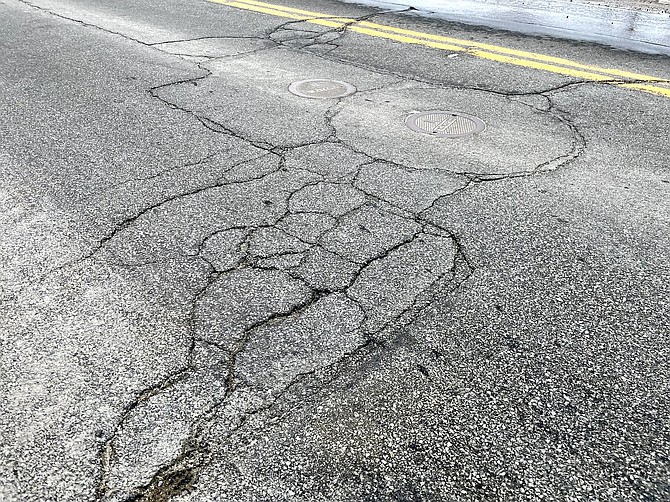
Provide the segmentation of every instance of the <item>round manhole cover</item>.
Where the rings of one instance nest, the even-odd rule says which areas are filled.
[[[352,94],[357,91],[354,86],[348,83],[340,81],[325,79],[311,79],[294,82],[289,86],[289,91],[296,95],[307,98],[322,99],[330,99],[344,97]]]
[[[409,128],[417,132],[428,134],[435,136],[454,138],[467,136],[484,131],[486,127],[485,123],[481,119],[461,112],[441,111],[430,111],[426,112],[415,113],[407,117],[406,123]]]

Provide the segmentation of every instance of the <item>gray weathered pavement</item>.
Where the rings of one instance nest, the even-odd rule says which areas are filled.
[[[0,302],[0,499],[8,501],[439,500],[670,500],[670,98],[637,90],[430,49],[197,0],[117,1],[105,4],[88,0],[1,0],[0,5]],[[304,3],[282,0],[284,5],[563,57],[587,64],[670,78],[670,58],[464,27],[330,1]],[[485,133],[457,140],[430,137],[410,131],[402,122],[411,111],[454,109],[483,118]],[[359,92],[338,100],[305,100],[286,91],[291,81],[329,77],[353,83]]]

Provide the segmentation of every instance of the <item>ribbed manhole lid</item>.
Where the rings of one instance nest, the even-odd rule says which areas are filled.
[[[484,131],[486,127],[485,123],[479,118],[464,113],[451,111],[428,111],[409,115],[406,120],[406,125],[411,129],[417,132],[428,134],[435,136],[454,138],[467,136]]]
[[[330,99],[344,97],[352,94],[357,91],[354,86],[346,82],[327,79],[310,79],[294,82],[289,87],[289,91],[296,95],[307,98],[320,99]]]

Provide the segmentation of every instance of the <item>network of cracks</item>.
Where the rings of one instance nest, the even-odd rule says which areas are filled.
[[[551,101],[552,88],[524,95],[450,87],[341,60],[335,49],[347,28],[313,30],[300,21],[290,21],[257,38],[210,37],[153,44],[153,48],[189,59],[202,71],[199,76],[148,89],[151,96],[176,112],[197,119],[207,130],[233,144],[229,152],[214,154],[139,180],[128,180],[111,188],[121,191],[138,182],[160,183],[161,177],[178,173],[198,181],[120,220],[89,253],[69,265],[100,261],[119,267],[140,267],[174,261],[194,263],[205,270],[206,279],[188,302],[189,343],[187,363],[137,395],[102,442],[97,498],[107,500],[164,500],[191,488],[211,457],[206,440],[211,431],[230,437],[255,415],[269,410],[299,383],[358,358],[383,350],[394,332],[407,325],[440,296],[455,291],[474,271],[464,246],[450,229],[431,215],[432,208],[474,185],[519,176],[532,176],[564,166],[581,155],[586,145],[576,126]],[[405,128],[404,118],[412,112],[450,108],[486,118],[487,132],[462,141],[427,137]],[[287,85],[301,78],[336,78],[354,82],[359,91],[343,98],[320,101],[290,95]],[[133,453],[138,444],[151,444],[155,430],[181,431],[172,441],[174,448],[157,451],[149,463]],[[522,117],[528,131],[507,131],[495,118],[510,112]],[[501,164],[499,152],[521,152],[512,163]],[[259,76],[258,69],[275,65],[284,71]],[[258,108],[258,113],[245,121],[238,111]],[[547,135],[556,139],[552,145],[542,144]],[[242,85],[259,91],[247,95]]]

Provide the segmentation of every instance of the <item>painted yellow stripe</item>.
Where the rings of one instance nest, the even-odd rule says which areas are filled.
[[[362,21],[360,25],[386,31],[408,35],[414,37],[440,41],[497,52],[522,58],[535,60],[562,65],[604,74],[636,80],[655,81],[666,82],[667,79],[641,74],[614,69],[596,67],[582,64],[566,59],[493,45],[430,34]]]
[[[341,21],[339,18],[334,17],[330,19],[336,19],[339,21],[327,20],[329,19],[307,18],[301,15],[292,14],[287,12],[277,10],[248,4],[243,2],[224,0],[208,0],[211,2],[253,11],[297,20],[301,20],[303,21],[335,28],[340,28],[346,25],[346,23]],[[325,18],[329,16],[321,16]]]
[[[657,86],[653,86],[644,84],[632,83],[628,83],[624,84],[617,84],[618,86],[629,88],[663,96],[670,98],[670,88],[666,88]]]
[[[239,0],[243,3],[256,6],[279,10],[297,15],[300,17],[315,18],[330,18],[347,19],[348,22],[356,22],[356,19],[349,19],[317,12],[293,8],[288,7],[281,5],[268,3],[255,0]],[[229,0],[210,0],[216,3],[225,3]]]
[[[347,28],[351,31],[378,37],[385,38],[401,42],[426,46],[433,48],[465,52],[474,56],[488,60],[520,66],[534,69],[538,69],[589,80],[602,81],[611,80],[612,77],[596,73],[567,68],[551,64],[528,60],[512,56],[508,56],[479,50],[470,50],[460,47],[442,43],[422,40],[410,37],[391,34],[358,27],[355,25]]]
[[[387,31],[404,35],[415,38],[419,38],[452,44],[447,47],[450,51],[454,45],[466,48],[478,48],[526,59],[531,59],[580,69],[635,80],[666,82],[669,80],[657,77],[614,69],[601,68],[582,64],[566,59],[488,44],[419,32],[365,21],[359,21],[349,18],[335,18],[331,15],[262,2],[255,0],[240,0],[245,4],[264,7],[314,18],[322,18],[337,19],[343,23],[372,28],[376,30]],[[444,45],[438,48],[445,48]]]
[[[570,60],[498,46],[425,33],[341,17],[252,0],[209,0],[209,1],[239,8],[339,29],[345,27],[350,31],[381,38],[438,49],[456,52],[464,52],[480,58],[589,80],[606,81],[621,77],[632,80],[656,81],[662,85],[670,81],[657,77],[613,69],[602,68],[581,64]],[[670,97],[670,89],[641,83],[621,83],[620,86],[664,96]]]
[[[473,47],[529,59],[533,59],[577,68],[635,80],[658,81],[664,82],[668,80],[647,75],[612,69],[608,69],[585,65],[566,59],[488,44],[425,33],[364,21],[359,22],[350,18],[336,18],[345,23],[354,24],[383,31],[387,31],[404,35],[458,45],[464,47]],[[317,12],[287,7],[280,5],[267,3],[254,0],[240,0],[245,4],[269,8],[314,18],[326,18],[335,19],[334,16]]]
[[[405,43],[412,44],[421,45],[433,48],[452,51],[469,52],[466,48],[459,46],[437,42],[422,40],[411,37],[382,32],[366,28],[360,27],[356,25],[347,26],[347,30],[351,31],[376,37],[383,38]]]

